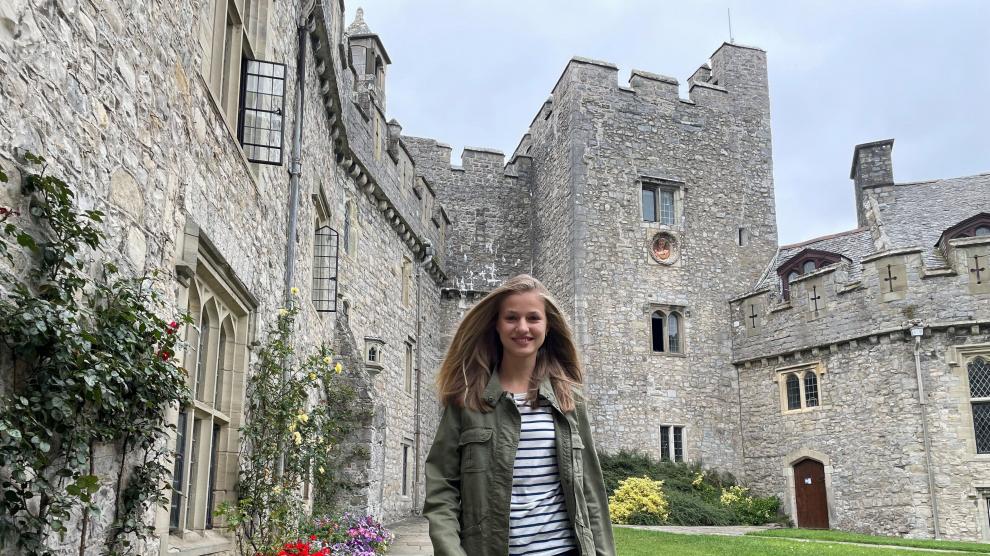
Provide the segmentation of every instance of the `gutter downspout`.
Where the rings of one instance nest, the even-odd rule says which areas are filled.
[[[928,424],[928,415],[927,398],[924,389],[920,358],[921,340],[924,330],[923,326],[917,325],[911,328],[910,333],[914,339],[914,355],[919,401],[921,407],[924,447],[933,521],[934,537],[937,541],[941,537],[940,533],[938,505],[935,490],[935,483],[931,453],[931,445]]]
[[[434,251],[432,244],[427,240],[424,246],[424,257],[416,266],[416,322],[415,331],[416,349],[415,392],[414,413],[415,417],[414,440],[414,463],[413,467],[414,473],[413,512],[420,513],[421,508],[420,493],[420,477],[421,429],[422,352],[423,348],[421,334],[421,321],[422,317],[421,294],[422,267],[432,259]]]
[[[291,290],[294,278],[295,248],[297,229],[299,189],[302,161],[301,149],[302,145],[304,95],[305,89],[306,40],[309,15],[312,9],[312,2],[307,2],[297,22],[297,47],[295,100],[292,144],[292,152],[289,169],[290,181],[290,190],[286,253],[286,261],[283,298],[283,306],[288,306],[291,299]],[[277,476],[281,477],[284,472],[284,450],[279,450],[283,453],[279,457]],[[287,365],[283,365],[282,380],[283,386],[288,379]]]

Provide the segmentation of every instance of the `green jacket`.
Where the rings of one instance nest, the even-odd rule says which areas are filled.
[[[519,440],[521,419],[514,401],[502,389],[497,373],[493,373],[482,398],[495,409],[487,414],[451,406],[445,408],[425,466],[426,496],[423,513],[429,522],[429,532],[436,556],[504,556],[508,554],[509,514],[514,461]],[[606,494],[599,462],[592,438],[584,401],[578,401],[575,410],[567,413],[561,411],[548,379],[541,386],[538,393],[552,405],[560,476],[568,512],[582,556],[614,556],[615,552]]]

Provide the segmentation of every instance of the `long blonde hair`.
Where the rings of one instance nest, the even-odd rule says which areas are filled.
[[[444,406],[452,405],[486,413],[490,408],[483,401],[483,393],[493,372],[497,372],[502,356],[503,348],[495,326],[503,299],[514,294],[535,291],[544,299],[547,330],[543,345],[539,348],[535,367],[528,390],[530,401],[535,403],[537,391],[543,380],[549,377],[560,408],[564,411],[572,411],[575,406],[575,389],[583,384],[583,371],[569,325],[560,309],[543,284],[533,277],[524,274],[513,277],[488,294],[464,315],[451,342],[437,378],[438,395]]]

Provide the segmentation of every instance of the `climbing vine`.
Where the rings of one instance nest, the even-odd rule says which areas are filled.
[[[296,538],[308,513],[305,501],[305,488],[321,490],[334,487],[333,475],[351,453],[342,445],[365,415],[355,404],[356,395],[341,364],[327,346],[321,346],[308,356],[297,358],[292,340],[293,325],[299,310],[294,298],[299,292],[293,288],[293,299],[288,308],[281,309],[261,349],[247,384],[246,423],[240,430],[242,444],[241,467],[237,490],[238,502],[221,504],[216,511],[234,532],[240,554],[275,554],[286,541]]]
[[[77,511],[82,521],[80,549],[95,544],[87,535],[89,520],[110,506],[96,496],[102,484],[113,487],[113,522],[103,541],[105,554],[133,553],[131,543],[152,533],[152,527],[144,518],[151,507],[165,503],[169,473],[165,443],[168,409],[187,402],[186,375],[173,358],[178,342],[176,331],[186,317],[170,322],[157,316],[165,305],[152,276],[126,277],[112,264],[94,262],[105,239],[102,211],[76,209],[72,188],[62,180],[45,172],[45,159],[28,153],[21,162],[22,192],[30,202],[27,215],[4,206],[0,212],[0,254],[12,269],[15,260],[11,247],[18,246],[25,251],[28,269],[16,275],[5,268],[0,274],[0,344],[4,388],[0,403],[0,542],[12,543],[24,553],[47,555],[68,530],[69,521]],[[118,459],[112,469],[96,469],[94,454],[100,446],[113,446]],[[0,172],[0,181],[7,182],[8,176]]]

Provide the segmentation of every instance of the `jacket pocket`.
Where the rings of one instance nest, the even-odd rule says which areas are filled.
[[[491,441],[493,432],[491,428],[483,428],[479,427],[467,429],[461,432],[459,439],[459,446],[461,453],[461,473],[478,472],[485,471],[491,463],[492,457],[492,450]]]

